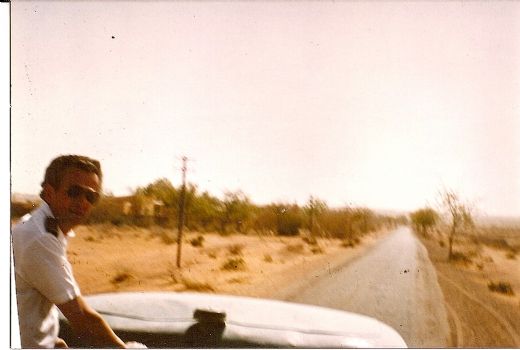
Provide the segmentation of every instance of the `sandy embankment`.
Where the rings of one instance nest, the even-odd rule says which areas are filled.
[[[75,276],[84,294],[120,291],[173,291],[192,290],[217,293],[283,299],[286,286],[298,284],[311,276],[313,271],[331,268],[361,254],[387,232],[383,231],[365,236],[361,243],[355,247],[343,247],[340,239],[318,239],[318,245],[307,244],[301,237],[289,237],[246,235],[232,235],[223,237],[217,234],[203,234],[204,240],[201,247],[194,247],[189,243],[200,234],[191,233],[185,234],[181,255],[181,269],[176,267],[177,245],[173,243],[167,244],[162,238],[166,230],[157,228],[150,230],[130,227],[120,228],[109,226],[81,226],[76,231],[77,236],[70,240],[68,252]],[[222,267],[232,259],[237,263],[243,260],[242,268],[223,269]]]
[[[457,251],[462,252],[472,260],[468,262],[447,262],[447,247],[441,247],[437,239],[422,240],[428,250],[430,258],[436,267],[439,283],[442,289],[450,321],[451,337],[449,346],[456,347],[482,347],[489,348],[493,347],[516,348],[520,347],[520,256],[509,257],[505,251],[492,248],[467,241],[461,242],[453,248]],[[488,288],[488,283],[492,282],[497,283],[501,281],[509,283],[512,287],[514,294],[510,295],[493,292]]]

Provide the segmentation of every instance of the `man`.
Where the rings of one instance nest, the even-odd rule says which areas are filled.
[[[59,327],[57,306],[68,320],[78,337],[94,346],[117,348],[126,348],[125,343],[115,334],[107,323],[97,312],[87,305],[73,276],[71,266],[66,257],[67,238],[74,235],[72,229],[83,221],[99,199],[102,181],[102,174],[99,162],[84,156],[68,155],[55,158],[47,168],[40,195],[44,203],[12,228],[17,300],[22,348],[44,348],[67,347],[66,343],[58,337]]]

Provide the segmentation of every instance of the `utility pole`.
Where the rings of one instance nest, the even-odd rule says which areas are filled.
[[[183,161],[182,172],[182,185],[180,197],[179,208],[178,226],[177,249],[177,267],[180,268],[181,266],[181,255],[182,237],[184,224],[185,214],[185,207],[186,185],[186,177],[187,165],[186,165],[188,158],[185,156],[183,156],[182,161]]]

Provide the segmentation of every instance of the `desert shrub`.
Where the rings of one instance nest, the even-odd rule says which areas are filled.
[[[113,284],[119,284],[124,282],[134,277],[126,270],[122,270],[122,271],[117,272],[115,276],[111,278],[110,282]]]
[[[319,246],[314,246],[311,248],[311,252],[314,254],[323,254],[324,252],[323,248],[322,248]]]
[[[242,244],[234,244],[227,247],[228,252],[232,255],[242,255],[243,249],[244,249],[244,245]]]
[[[190,244],[194,247],[201,247],[203,246],[204,238],[202,235],[197,236],[197,237],[190,240]]]
[[[182,278],[182,284],[184,285],[187,290],[202,291],[210,291],[215,292],[215,288],[210,284],[211,283],[198,281],[186,278]]]
[[[355,243],[354,245],[353,241],[349,240],[343,240],[341,243],[341,247],[347,248],[351,248],[355,247]]]
[[[290,244],[286,245],[285,249],[287,252],[294,253],[298,253],[296,254],[303,253],[304,251],[304,245],[300,243],[296,243],[298,244]]]
[[[273,262],[273,259],[271,255],[269,254],[264,254],[264,262],[271,263]]]
[[[471,258],[469,257],[465,254],[461,252],[453,252],[452,255],[451,260],[452,262],[461,263],[465,265],[470,265],[472,262]]]
[[[341,242],[341,247],[348,248],[354,248],[356,245],[355,241],[350,239],[346,239]]]
[[[359,245],[361,241],[359,237],[354,237],[352,238],[348,238],[343,240],[341,244],[342,247],[347,248],[353,248],[358,245]]]
[[[439,246],[441,247],[445,247],[445,242],[443,240],[439,240]]]
[[[317,245],[318,243],[317,239],[315,237],[311,236],[306,236],[301,239],[306,243],[310,245]]]
[[[510,260],[516,260],[516,252],[514,251],[510,251],[506,253],[506,258]]]
[[[235,258],[228,258],[226,262],[220,267],[222,268],[220,269],[229,271],[232,270],[242,270],[246,268],[246,263],[243,258],[239,257]]]
[[[276,228],[278,235],[287,236],[295,236],[299,234],[299,229],[303,226],[304,220],[303,216],[302,211],[297,205],[276,204],[271,206],[271,211],[272,209],[276,216]]]
[[[215,251],[210,251],[207,254],[209,255],[207,256],[213,259],[216,259],[217,257],[217,252]]]
[[[239,284],[245,283],[247,280],[246,278],[242,277],[235,277],[233,278],[232,278],[227,281],[228,283]]]
[[[84,239],[85,241],[90,242],[96,242],[96,240],[93,236],[89,235],[90,236],[86,236]]]
[[[501,281],[500,281],[496,283],[491,281],[488,283],[488,287],[490,291],[502,294],[510,295],[514,295],[515,294],[510,283]]]

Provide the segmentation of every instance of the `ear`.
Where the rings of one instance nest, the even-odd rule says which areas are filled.
[[[53,186],[47,183],[46,183],[42,185],[43,191],[43,199],[47,200],[51,200],[55,197],[56,193],[56,191]]]

